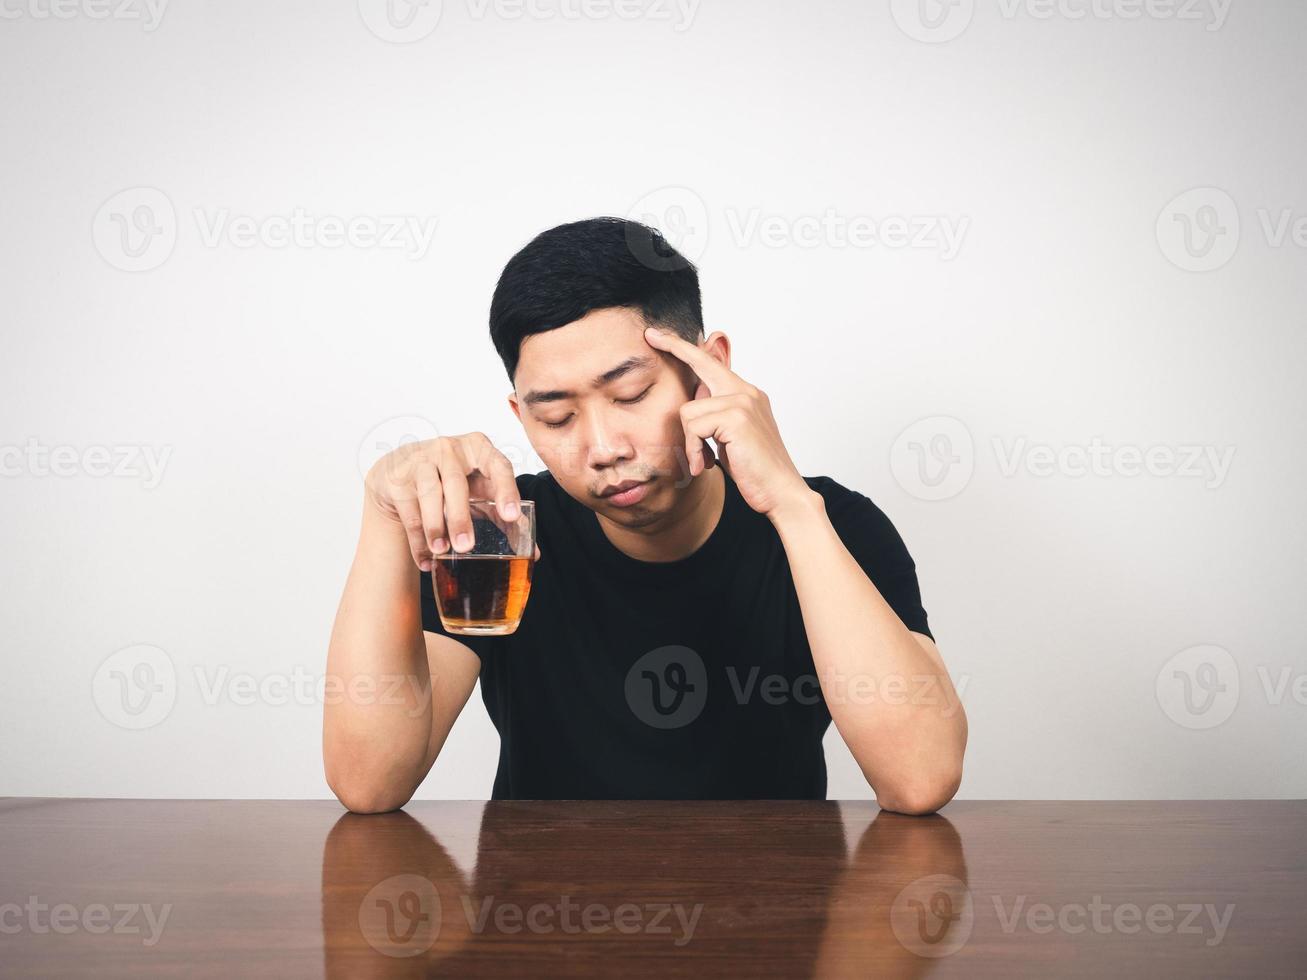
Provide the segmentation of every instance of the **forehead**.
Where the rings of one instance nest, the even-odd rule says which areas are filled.
[[[635,356],[652,357],[656,365],[660,363],[659,352],[646,342],[643,335],[645,324],[638,310],[622,308],[594,310],[584,317],[562,327],[526,337],[521,343],[515,382],[519,393],[534,389],[559,389],[588,387],[591,380],[628,358]]]

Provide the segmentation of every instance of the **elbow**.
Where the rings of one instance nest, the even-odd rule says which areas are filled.
[[[906,815],[925,815],[937,812],[953,799],[960,786],[962,776],[961,767],[959,766],[946,772],[930,776],[902,780],[895,784],[886,785],[876,791],[876,799],[882,809]]]
[[[340,765],[328,755],[324,760],[326,782],[333,793],[345,808],[356,814],[373,814],[389,812],[400,809],[411,799],[415,787],[406,791],[393,780],[388,781],[378,778],[376,773],[360,771],[357,767]]]
[[[364,781],[342,781],[329,779],[328,783],[335,796],[348,811],[358,814],[376,814],[390,812],[400,809],[409,801],[411,795],[397,794],[393,789],[377,786],[370,786]]]

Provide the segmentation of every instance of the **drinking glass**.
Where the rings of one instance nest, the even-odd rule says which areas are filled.
[[[474,542],[470,551],[459,553],[451,550],[433,557],[433,589],[440,618],[447,632],[462,635],[504,635],[513,633],[518,627],[529,595],[533,571],[536,532],[534,502],[526,499],[520,502],[520,516],[514,521],[505,520],[494,501],[482,499],[469,500]]]

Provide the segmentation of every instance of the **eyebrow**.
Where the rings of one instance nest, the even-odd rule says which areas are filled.
[[[613,368],[597,376],[591,383],[592,387],[598,388],[610,383],[634,371],[654,366],[656,362],[654,357],[647,355],[635,355],[628,358]],[[575,392],[564,390],[531,390],[523,398],[523,403],[529,406],[568,399],[576,396]]]

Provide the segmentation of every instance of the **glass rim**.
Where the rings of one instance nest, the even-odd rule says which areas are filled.
[[[468,505],[477,504],[487,504],[498,509],[498,503],[494,500],[482,498],[469,498]],[[535,501],[526,499],[521,499],[518,503],[520,508],[533,508]]]

